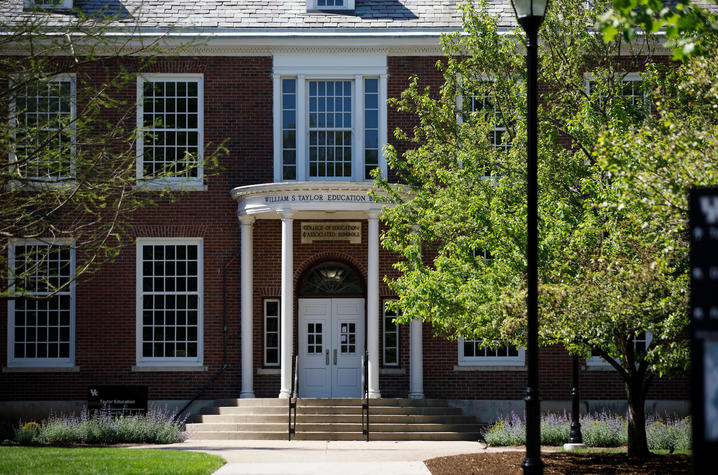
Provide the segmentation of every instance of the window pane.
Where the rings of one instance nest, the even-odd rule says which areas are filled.
[[[146,82],[143,91],[145,95],[143,99],[144,108],[142,121],[144,133],[143,173],[147,176],[188,179],[199,177],[199,162],[202,152],[199,142],[199,102],[198,98],[199,80],[156,80]],[[154,84],[152,88],[147,87],[148,83]]]
[[[197,291],[200,279],[198,261],[198,245],[152,244],[143,244],[141,254],[143,258],[140,279],[147,271],[155,275],[153,286],[149,290],[143,285],[142,309],[143,313],[142,349],[144,358],[188,358],[197,356],[198,333],[199,325],[198,319],[199,297]]]
[[[309,104],[310,112],[309,135],[309,163],[310,177],[338,177],[351,176],[351,129],[352,125],[351,112],[351,81],[309,81]]]
[[[14,327],[9,330],[13,352],[12,357],[16,359],[35,358],[50,359],[69,358],[73,334],[71,326],[71,314],[74,289],[69,285],[74,275],[72,264],[72,249],[68,246],[52,246],[45,244],[34,244],[30,245],[16,245],[14,249],[15,271],[16,279],[14,283],[16,290],[32,293],[35,298],[15,298],[13,315]]]

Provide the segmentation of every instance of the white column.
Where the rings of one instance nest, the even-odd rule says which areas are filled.
[[[291,212],[281,212],[282,230],[281,298],[281,322],[280,326],[281,340],[281,373],[279,398],[285,399],[290,397],[292,361],[293,351],[293,218]]]
[[[280,182],[282,178],[282,165],[283,161],[282,154],[282,132],[281,127],[282,123],[281,100],[281,78],[279,74],[275,73],[273,75],[273,121],[274,175],[274,182]]]
[[[364,128],[364,84],[362,75],[355,75],[354,80],[354,98],[353,105],[354,113],[352,114],[353,124],[352,150],[353,154],[352,175],[353,180],[359,182],[364,181]]]
[[[409,367],[410,375],[410,383],[409,398],[420,399],[424,398],[423,389],[423,349],[422,320],[415,319],[410,322],[410,363]]]
[[[369,384],[369,398],[380,398],[379,381],[379,334],[380,330],[379,319],[379,210],[370,210],[368,214],[368,239],[367,292],[367,340]]]
[[[241,262],[241,376],[241,387],[240,398],[254,398],[253,385],[253,230],[254,216],[240,216],[241,242],[240,258]]]
[[[307,129],[308,125],[307,122],[308,117],[307,106],[308,105],[306,79],[304,74],[298,74],[296,86],[296,151],[296,173],[297,181],[304,181],[307,179],[308,165],[308,146],[306,142],[308,135]]]

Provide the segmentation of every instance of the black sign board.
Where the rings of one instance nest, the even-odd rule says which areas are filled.
[[[112,415],[133,414],[146,414],[148,406],[148,387],[140,385],[98,385],[88,387],[88,408],[91,412],[103,410],[108,412]]]
[[[689,225],[690,239],[691,323],[691,392],[694,468],[694,473],[709,473],[711,467],[715,470],[715,458],[718,451],[718,188],[699,188],[691,190],[690,199],[690,221]]]

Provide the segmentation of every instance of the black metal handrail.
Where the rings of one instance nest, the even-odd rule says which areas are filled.
[[[369,434],[370,430],[369,421],[369,402],[368,379],[368,355],[366,349],[362,358],[362,398],[361,402],[362,414],[362,435],[366,436],[366,441],[369,441]]]
[[[203,394],[206,389],[210,387],[220,374],[227,369],[229,365],[225,363],[196,394],[189,402],[172,417],[172,422],[179,420],[181,414],[185,412],[190,406],[193,403]]]
[[[288,402],[288,440],[291,441],[292,434],[296,434],[296,418],[298,398],[298,390],[299,386],[298,379],[298,356],[293,355],[292,362],[292,372],[291,387]],[[292,410],[293,411],[293,417],[292,418]]]

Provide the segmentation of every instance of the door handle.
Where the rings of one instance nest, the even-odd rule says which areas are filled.
[[[334,365],[337,365],[337,349],[334,349],[333,352],[333,359]]]
[[[329,350],[327,347],[325,355],[325,364],[328,365],[329,365]]]

